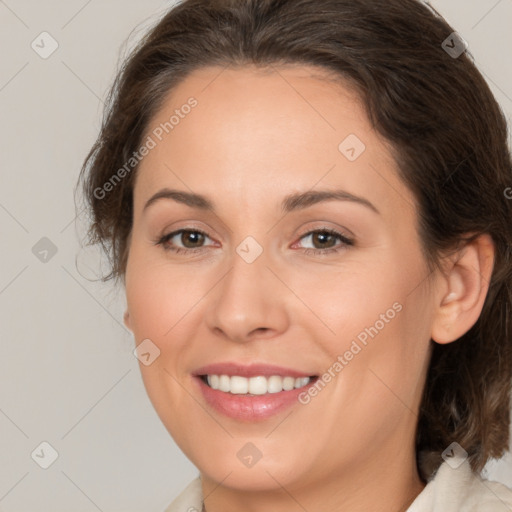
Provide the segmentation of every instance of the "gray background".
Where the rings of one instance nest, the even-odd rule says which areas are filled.
[[[0,277],[0,512],[36,511],[161,511],[198,472],[173,442],[148,401],[139,372],[132,336],[122,323],[125,301],[121,290],[93,281],[102,261],[96,250],[81,250],[79,240],[83,233],[83,215],[75,219],[73,191],[81,164],[98,132],[104,98],[122,57],[173,2],[156,0],[142,2],[115,0],[0,0],[0,44],[3,52],[0,67],[0,145],[1,153],[0,224],[1,230]],[[470,50],[509,119],[512,112],[512,67],[509,54],[512,47],[512,0],[437,0],[432,2],[469,44]],[[487,466],[489,477],[512,485],[512,454]],[[58,42],[58,49],[45,60],[30,45],[45,30]],[[48,449],[37,448],[45,440],[58,452],[58,458],[47,470],[38,466],[50,457]]]

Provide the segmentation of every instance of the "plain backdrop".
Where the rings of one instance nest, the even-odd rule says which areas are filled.
[[[93,282],[102,260],[96,251],[80,249],[81,217],[75,219],[74,188],[81,164],[98,133],[104,99],[122,57],[174,2],[158,0],[0,0],[0,156],[1,160],[0,215],[1,240],[0,269],[0,512],[162,511],[198,472],[174,443],[154,411],[142,383],[132,337],[121,322],[125,304],[123,294],[109,283]],[[509,119],[512,111],[512,67],[509,56],[512,45],[512,0],[439,0],[432,2],[469,44],[469,49]],[[512,485],[512,456],[488,465],[488,477]],[[57,49],[47,58],[40,56],[58,43]],[[58,458],[45,470],[42,466],[52,461],[52,456]]]

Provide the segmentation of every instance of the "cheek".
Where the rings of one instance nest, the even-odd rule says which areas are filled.
[[[375,260],[347,261],[336,268],[334,266],[305,269],[301,271],[290,270],[285,274],[284,279],[302,304],[297,310],[297,323],[308,322],[310,329],[316,325],[317,339],[323,339],[335,349],[342,349],[354,337],[363,332],[360,338],[364,339],[364,331],[376,323],[379,331],[389,322],[382,324],[381,315],[385,316],[384,320],[395,319],[397,306],[392,306],[403,299],[409,277],[403,272],[398,276],[393,265],[389,265],[382,259]]]
[[[344,373],[344,392],[356,397],[367,384],[368,378],[380,378],[393,389],[403,390],[412,402],[416,383],[425,362],[429,345],[430,312],[425,287],[421,285],[425,277],[425,271],[421,258],[412,256],[405,260],[397,254],[390,253],[377,259],[358,264],[353,262],[347,269],[325,271],[324,276],[308,272],[288,276],[291,287],[306,305],[310,305],[311,311],[303,308],[296,321],[312,333],[318,333],[313,338],[326,356],[326,370],[341,360],[342,370],[339,365],[331,370]]]
[[[205,295],[208,289],[209,278],[198,277],[198,272],[189,265],[171,265],[161,256],[157,258],[150,258],[135,249],[128,263],[126,273],[126,296],[134,333],[138,341],[140,337],[153,337],[157,339],[168,337],[184,317],[194,313],[194,307]]]
[[[133,250],[126,272],[126,297],[131,320],[131,326],[137,345],[146,339],[150,339],[161,353],[150,365],[138,364],[147,394],[160,418],[173,437],[179,440],[186,439],[190,433],[190,423],[184,424],[175,411],[195,411],[198,407],[183,390],[183,383],[187,377],[191,349],[190,338],[197,324],[198,304],[206,292],[194,283],[208,283],[195,277],[193,272],[172,268],[164,261],[154,262]]]

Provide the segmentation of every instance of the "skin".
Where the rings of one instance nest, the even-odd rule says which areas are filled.
[[[147,135],[193,95],[199,103],[143,160],[138,168],[134,191],[134,213],[125,278],[127,305],[125,324],[132,330],[137,344],[149,337],[161,353],[150,366],[140,365],[146,390],[161,420],[182,450],[200,470],[207,512],[250,511],[404,511],[425,486],[416,470],[414,438],[418,411],[433,341],[446,344],[458,338],[476,322],[484,301],[493,262],[493,245],[485,234],[461,252],[445,258],[444,271],[429,272],[418,238],[416,199],[400,180],[388,145],[372,127],[357,94],[319,69],[300,65],[261,70],[250,66],[225,69],[211,66],[194,72],[172,91],[148,127]],[[250,423],[225,417],[208,406],[193,384],[192,371],[206,364],[227,361],[272,363],[319,375],[328,369],[362,331],[375,324],[397,302],[403,309],[306,405],[298,404],[266,420]],[[284,215],[279,206],[286,195],[315,189],[342,189],[371,202],[379,213],[357,202],[330,200]],[[147,199],[164,187],[207,195],[215,205],[215,211],[204,211],[167,199],[159,200],[143,211]],[[178,230],[195,228],[208,233],[203,242],[179,234],[167,243],[186,250],[201,246],[203,252],[176,254],[153,242],[164,234]],[[352,163],[337,148],[349,134],[355,134],[367,147]],[[263,248],[263,254],[249,264],[235,250],[248,235]],[[244,467],[236,453],[249,441],[263,454],[253,468]],[[354,239],[353,245],[344,245],[337,237],[317,240],[307,233],[328,227]],[[339,252],[325,253],[334,246]]]

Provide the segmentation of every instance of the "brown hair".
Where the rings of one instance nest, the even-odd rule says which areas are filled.
[[[414,194],[418,204],[418,227],[429,268],[439,266],[441,254],[468,241],[467,235],[491,234],[496,248],[496,258],[489,290],[479,320],[461,339],[443,346],[435,342],[419,415],[416,444],[417,454],[427,454],[431,475],[442,461],[441,453],[455,440],[467,451],[473,471],[480,471],[490,457],[500,457],[508,447],[512,362],[512,342],[509,327],[512,273],[512,201],[504,197],[512,184],[512,169],[505,118],[483,77],[475,67],[468,52],[453,57],[442,46],[454,31],[434,9],[414,0],[262,0],[186,0],[171,9],[139,43],[121,69],[108,96],[101,132],[82,167],[83,190],[92,219],[88,234],[90,243],[100,243],[110,257],[112,272],[102,280],[124,278],[132,219],[133,188],[136,166],[106,194],[98,192],[136,151],[152,117],[159,109],[168,92],[193,71],[203,66],[240,66],[251,64],[263,67],[275,64],[312,64],[333,72],[358,90],[374,128],[391,143],[401,178]]]

